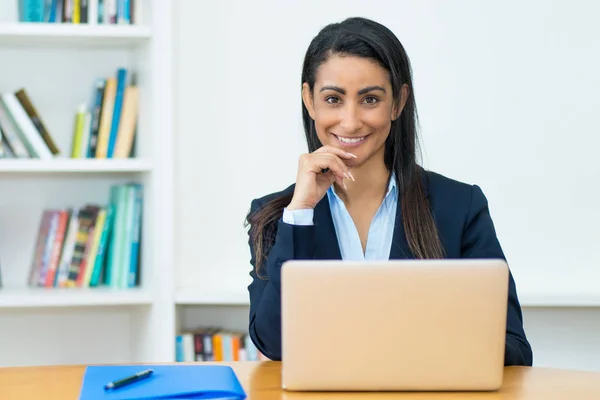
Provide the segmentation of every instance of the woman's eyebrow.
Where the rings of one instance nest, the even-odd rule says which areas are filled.
[[[378,90],[383,92],[385,95],[386,91],[382,86],[375,85],[373,86],[369,86],[362,89],[358,91],[358,95],[360,95],[365,94],[369,92]]]
[[[325,86],[323,86],[320,90],[320,92],[327,91],[325,90],[330,90],[338,92],[341,94],[345,95],[346,93],[347,92],[343,89],[337,86],[329,85]]]
[[[372,85],[374,86],[369,86],[359,90],[357,93],[358,95],[362,95],[372,91],[378,90],[384,92],[382,93],[386,93],[386,91],[382,86],[376,85]],[[324,86],[320,89],[320,93],[321,92],[328,90],[336,91],[337,92],[344,95],[346,94],[346,90],[337,86],[329,85],[325,86]]]

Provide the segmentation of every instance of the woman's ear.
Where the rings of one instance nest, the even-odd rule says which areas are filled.
[[[313,120],[315,119],[314,114],[314,104],[312,94],[309,85],[305,82],[302,87],[302,99],[304,104],[307,109],[310,116]]]
[[[407,84],[403,84],[402,88],[401,89],[401,95],[400,102],[395,104],[395,105],[392,110],[392,114],[391,117],[392,121],[397,120],[395,119],[399,118],[405,106],[409,96],[409,90],[410,90]]]

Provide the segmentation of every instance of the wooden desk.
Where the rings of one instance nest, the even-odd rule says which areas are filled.
[[[555,400],[600,399],[600,372],[587,372],[538,368],[506,367],[504,384],[499,392],[483,393],[309,393],[284,392],[280,388],[280,362],[261,362],[222,363],[233,367],[247,393],[249,400],[290,400],[301,399],[306,400],[351,399],[402,399],[406,400],[417,399],[451,400],[464,399],[471,400],[484,399]],[[0,368],[0,399],[5,400],[78,400],[85,366],[32,367]]]

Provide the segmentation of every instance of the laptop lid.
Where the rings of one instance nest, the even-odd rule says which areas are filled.
[[[288,390],[495,390],[501,385],[503,376],[508,286],[508,267],[504,260],[489,260],[461,259],[457,260],[396,260],[381,262],[307,261],[287,261],[282,268],[282,387]]]

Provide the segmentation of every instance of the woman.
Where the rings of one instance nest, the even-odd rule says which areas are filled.
[[[309,152],[300,156],[295,184],[282,191],[253,201],[248,218],[251,256],[250,313],[249,334],[259,350],[270,359],[281,360],[280,272],[282,263],[291,259],[332,259],[355,260],[458,258],[504,258],[489,212],[486,198],[478,186],[464,184],[425,170],[417,164],[416,110],[409,60],[401,44],[392,32],[380,24],[363,18],[352,18],[324,27],[312,41],[306,53],[302,73],[302,116]],[[523,328],[521,311],[514,280],[510,273],[506,341],[505,365],[532,365],[532,352]]]

